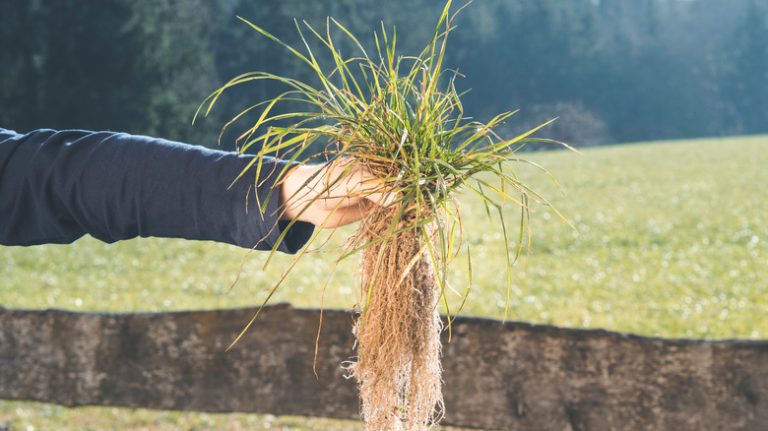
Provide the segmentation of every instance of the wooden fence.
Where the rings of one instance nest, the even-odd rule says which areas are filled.
[[[325,311],[316,375],[312,365],[319,312],[278,305],[268,307],[240,343],[228,353],[224,349],[255,311],[247,309],[163,313],[88,314],[54,310],[0,310],[0,399],[35,400],[68,406],[99,405],[214,412],[249,412],[353,419],[359,417],[355,382],[344,378],[340,364],[353,355],[352,314],[344,311]],[[717,341],[654,339],[597,330],[578,330],[483,319],[458,318],[453,325],[453,340],[445,344],[443,361],[447,415],[443,424],[472,428],[516,430],[768,430],[768,341]]]

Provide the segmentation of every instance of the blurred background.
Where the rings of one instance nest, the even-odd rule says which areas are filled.
[[[515,266],[511,289],[505,290],[504,240],[477,199],[460,195],[467,242],[476,268],[469,287],[465,256],[451,266],[452,303],[457,306],[472,287],[462,314],[583,328],[600,328],[658,337],[765,339],[768,335],[768,53],[768,0],[476,0],[462,13],[449,42],[447,64],[467,76],[457,81],[458,91],[470,90],[463,98],[465,114],[484,120],[501,111],[520,109],[501,132],[504,136],[561,117],[541,134],[584,148],[582,152],[544,151],[524,155],[546,167],[562,184],[559,188],[541,172],[521,166],[517,173],[571,220],[574,230],[541,201],[532,207],[533,244],[526,259]],[[214,147],[220,126],[242,109],[283,90],[265,81],[227,91],[208,118],[191,126],[193,114],[205,97],[232,77],[251,71],[269,71],[312,82],[309,70],[235,17],[245,17],[296,47],[301,43],[292,20],[298,18],[324,29],[326,16],[336,17],[371,49],[373,29],[396,27],[400,54],[416,55],[427,42],[444,2],[437,0],[0,0],[0,127],[22,132],[37,128],[107,129],[167,138]],[[62,308],[80,311],[161,311],[259,305],[292,258],[278,255],[266,270],[261,269],[267,254],[251,254],[230,245],[146,237],[107,245],[87,236],[70,246],[0,247],[0,306],[11,308]],[[67,408],[37,403],[0,401],[0,430],[35,429],[207,430],[211,429],[360,430],[355,422],[248,415],[217,415],[110,408]],[[317,307],[338,242],[299,263],[272,302],[287,301],[302,307]],[[325,307],[353,307],[358,293],[356,259],[344,260],[324,297]],[[505,206],[513,233],[520,208]],[[340,34],[337,40],[346,55],[354,55],[353,47]],[[226,135],[221,146],[232,150],[232,135]],[[339,231],[338,239],[353,233],[354,226]]]
[[[460,90],[471,90],[464,98],[466,114],[482,119],[503,110],[522,109],[515,125],[521,128],[561,116],[548,134],[578,146],[664,139],[768,133],[768,2],[757,0],[477,0],[462,14],[450,43],[448,64],[467,76],[459,82]],[[431,0],[398,0],[383,2],[371,0],[218,0],[105,0],[97,2],[0,0],[3,22],[0,32],[0,126],[21,131],[40,127],[107,129],[160,136],[209,146],[214,144],[217,129],[242,108],[280,90],[266,81],[234,90],[202,125],[189,125],[197,106],[212,90],[238,74],[258,69],[308,79],[311,71],[291,59],[282,48],[264,38],[235,18],[236,14],[255,22],[290,44],[300,44],[293,22],[294,16],[322,28],[328,15],[336,17],[364,42],[372,42],[372,32],[383,20],[388,28],[397,27],[400,53],[415,54],[426,44],[442,2]]]

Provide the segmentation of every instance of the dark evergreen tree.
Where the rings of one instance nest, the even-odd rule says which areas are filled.
[[[480,118],[502,109],[522,108],[511,127],[539,120],[549,112],[566,116],[557,132],[565,137],[599,136],[618,142],[768,131],[768,5],[756,0],[732,0],[728,2],[661,0],[485,0],[472,3],[461,15],[451,41],[448,64],[467,76],[456,83],[461,90],[472,89],[463,100],[466,115]],[[274,95],[283,88],[264,80],[228,93],[209,118],[192,128],[189,123],[196,108],[206,95],[233,76],[253,70],[265,70],[306,80],[313,72],[234,17],[238,14],[260,25],[291,44],[302,45],[292,19],[305,19],[316,27],[324,27],[327,15],[336,17],[373,50],[371,34],[384,21],[388,29],[397,26],[400,53],[415,54],[426,42],[442,2],[419,0],[380,2],[372,0],[222,0],[213,2],[202,0],[105,0],[97,2],[0,0],[0,65],[0,126],[22,130],[38,127],[111,129],[150,134],[213,146],[220,126],[240,109]],[[338,46],[347,52],[356,49],[339,34]],[[225,148],[231,148],[235,130],[224,138]]]
[[[731,100],[736,115],[737,129],[744,133],[768,133],[768,8],[762,3],[751,1],[740,23],[736,28],[730,44],[731,50],[731,69],[728,77]]]
[[[206,142],[208,138],[196,139],[201,132],[191,129],[190,123],[194,110],[214,78],[212,71],[212,51],[206,36],[215,17],[202,0],[164,0],[149,2],[136,2],[129,0],[106,0],[98,2],[53,1],[49,2],[5,2],[2,6],[4,18],[11,17],[2,27],[0,58],[4,67],[0,83],[2,89],[0,119],[3,126],[20,130],[42,127],[62,128],[112,129],[135,133],[154,134],[170,138]]]

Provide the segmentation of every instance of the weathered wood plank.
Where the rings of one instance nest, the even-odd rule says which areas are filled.
[[[280,305],[267,307],[248,334],[229,353],[223,350],[253,313],[253,309],[202,311],[153,314],[86,314],[52,310],[0,310],[0,398],[44,401],[68,406],[106,405],[217,412],[254,412],[356,419],[358,406],[354,382],[344,379],[339,364],[353,356],[352,313],[326,310],[315,377],[312,362],[319,312]],[[768,430],[768,342],[672,340],[646,338],[592,330],[577,330],[461,317],[454,322],[452,343],[445,345],[443,362],[447,411],[445,425],[510,430]]]

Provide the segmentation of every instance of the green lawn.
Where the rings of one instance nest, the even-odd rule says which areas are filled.
[[[575,223],[576,232],[543,206],[536,206],[533,213],[534,243],[526,265],[517,265],[510,297],[509,319],[577,327],[595,327],[655,336],[709,338],[768,338],[768,136],[628,145],[586,150],[581,154],[554,152],[528,156],[548,168],[564,184],[562,194],[541,174],[528,169],[520,172]],[[239,283],[229,290],[246,252],[238,248],[217,244],[161,239],[141,239],[108,245],[86,237],[74,245],[21,248],[0,247],[0,304],[9,307],[126,311],[232,307],[258,304],[292,256],[278,256],[266,271],[261,269],[266,253],[249,255]],[[0,402],[0,425],[7,421],[17,429],[50,429],[69,423],[75,429],[127,429],[254,429],[354,429],[351,423],[256,416],[163,413],[117,409],[65,409],[37,404]],[[503,317],[505,302],[503,243],[478,200],[468,197],[461,200],[465,224],[465,242],[472,246],[474,283],[463,314]],[[332,261],[324,251],[307,256],[274,299],[308,307],[319,305],[320,289]],[[357,300],[355,260],[344,262],[324,296],[327,307],[351,307]],[[457,291],[466,289],[466,265],[460,258],[453,266],[452,284]],[[507,208],[514,226],[516,208]],[[453,307],[460,302],[460,294],[451,296]]]

